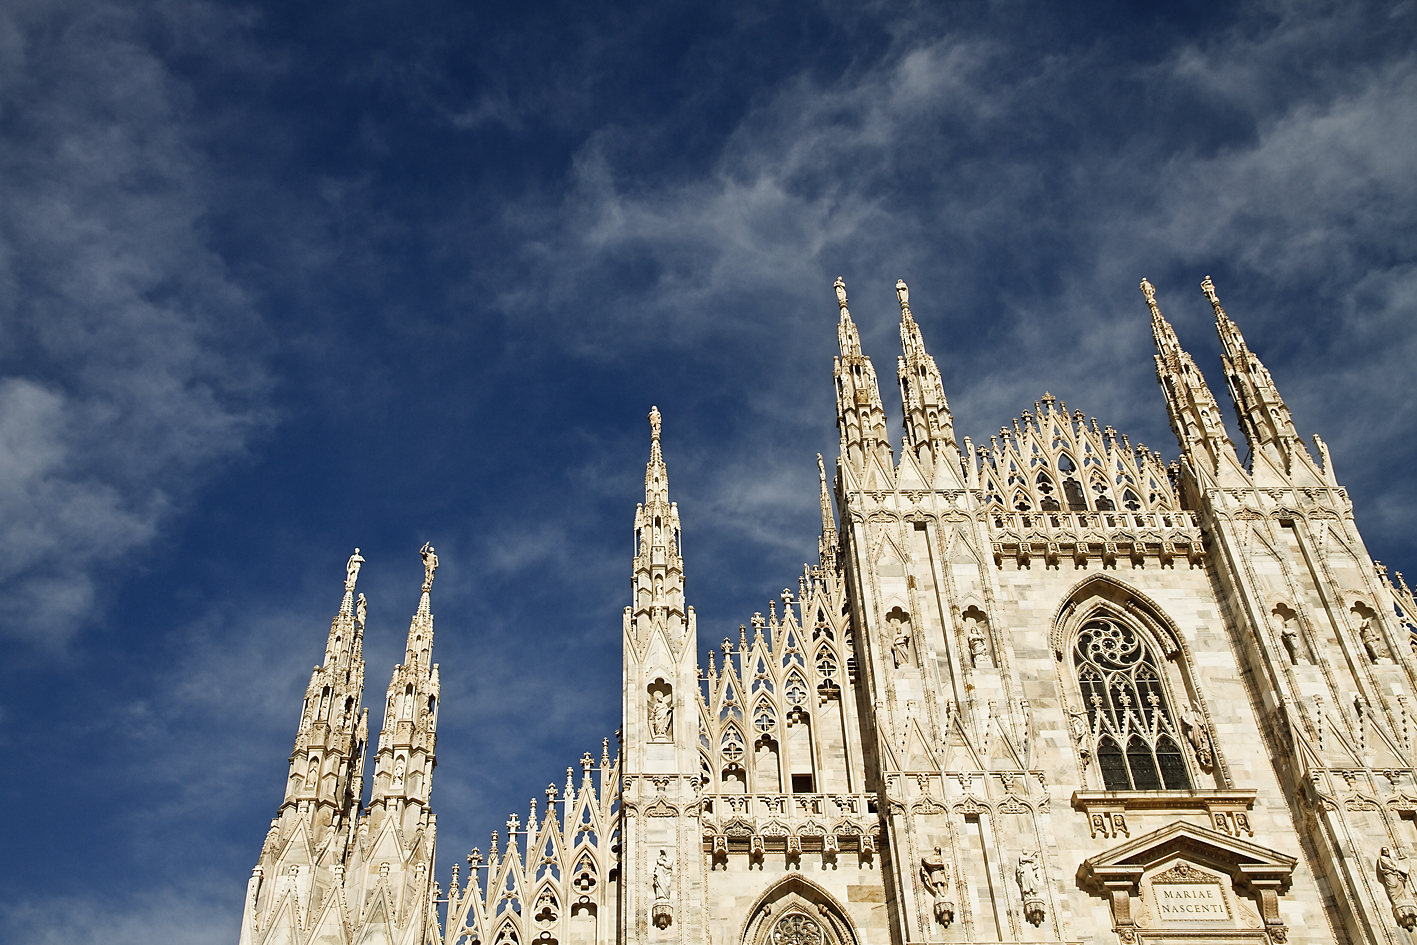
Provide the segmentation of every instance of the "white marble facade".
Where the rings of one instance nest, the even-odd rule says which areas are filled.
[[[943,383],[898,282],[905,437],[893,450],[872,362],[862,351],[841,279],[835,373],[841,445],[832,477],[820,457],[822,526],[818,560],[723,640],[698,640],[655,409],[643,501],[634,514],[633,598],[625,610],[622,742],[584,756],[519,819],[440,882],[433,877],[436,818],[429,809],[438,699],[429,596],[438,559],[426,545],[423,594],[390,686],[373,762],[371,803],[361,804],[369,722],[361,706],[363,611],[355,550],[323,663],[311,676],[283,801],[249,884],[241,942],[439,945],[867,945],[982,942],[1261,943],[1407,942],[1417,921],[1415,720],[1417,600],[1368,556],[1323,442],[1303,443],[1268,372],[1249,348],[1206,278],[1224,353],[1223,372],[1247,444],[1243,463],[1225,431],[1215,397],[1142,281],[1158,350],[1157,372],[1181,454],[1174,463],[1046,395],[983,444],[956,438]]]

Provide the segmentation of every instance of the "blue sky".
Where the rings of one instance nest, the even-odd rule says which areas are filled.
[[[358,544],[370,606],[366,700],[375,714],[417,601],[423,540],[441,555],[434,605],[444,701],[435,792],[442,874],[618,725],[620,610],[628,600],[631,515],[642,490],[649,405],[662,409],[672,493],[683,515],[689,593],[707,646],[762,609],[817,553],[816,453],[834,454],[834,277],[842,275],[897,425],[895,280],[903,277],[963,433],[981,440],[1048,391],[1170,457],[1176,452],[1153,371],[1143,275],[1222,399],[1217,343],[1199,281],[1207,274],[1287,398],[1301,432],[1325,436],[1374,557],[1417,572],[1417,443],[1411,435],[1417,360],[1417,10],[1412,3],[1161,4],[929,3],[257,3],[10,0],[0,10],[0,735],[8,822],[0,940],[31,943],[232,942],[245,882],[280,796],[305,681],[339,602],[345,557]]]

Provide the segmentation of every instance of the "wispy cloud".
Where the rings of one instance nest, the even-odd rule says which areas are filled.
[[[201,18],[195,6],[178,16],[120,4],[57,5],[20,3],[0,14],[9,67],[0,70],[0,328],[6,341],[0,363],[0,520],[0,581],[4,590],[0,621],[3,631],[59,645],[92,613],[98,581],[112,565],[149,544],[207,463],[240,451],[251,430],[263,421],[264,374],[252,301],[207,244],[208,161],[190,140],[194,130],[187,88],[144,43],[144,31],[167,28],[178,34]]]

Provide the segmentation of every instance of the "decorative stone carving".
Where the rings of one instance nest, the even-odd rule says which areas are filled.
[[[673,708],[671,695],[667,692],[660,692],[655,694],[650,710],[650,724],[652,741],[672,741]]]
[[[1039,926],[1046,915],[1045,903],[1040,893],[1042,881],[1040,869],[1040,851],[1035,851],[1022,854],[1019,859],[1015,874],[1023,900],[1025,917],[1032,925]]]
[[[1209,771],[1214,763],[1210,737],[1199,709],[1192,703],[1181,701],[1180,706],[1180,714],[1182,726],[1195,754],[1197,761],[1204,770]]]
[[[933,914],[936,922],[945,927],[949,926],[954,917],[954,903],[948,899],[950,888],[950,872],[944,861],[941,848],[936,846],[932,855],[922,858],[920,872],[922,883],[933,899]]]
[[[672,922],[673,913],[670,901],[673,867],[666,850],[661,849],[655,864],[652,880],[654,900],[652,906],[652,920],[657,928],[662,929],[667,928]]]
[[[345,588],[348,593],[354,590],[360,568],[365,561],[360,554],[360,549],[356,547],[352,556],[348,559],[346,569],[347,573],[346,578]]]
[[[420,551],[425,570],[425,576],[422,589],[425,594],[430,591],[433,583],[435,573],[439,565],[437,556],[431,543],[425,542]]]
[[[1382,884],[1391,903],[1394,918],[1402,928],[1410,930],[1417,926],[1417,903],[1413,899],[1408,888],[1409,871],[1400,867],[1392,856],[1389,847],[1383,846],[1376,862],[1377,877]]]

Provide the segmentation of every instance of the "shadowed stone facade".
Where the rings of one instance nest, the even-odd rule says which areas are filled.
[[[436,819],[429,811],[438,686],[428,597],[438,559],[425,545],[426,579],[405,655],[390,684],[368,806],[361,805],[368,713],[361,710],[363,607],[355,600],[356,552],[323,664],[312,676],[283,802],[249,886],[241,943],[820,945],[995,942],[1258,943],[1409,942],[1417,911],[1409,870],[1417,844],[1413,695],[1417,682],[1417,600],[1368,556],[1322,440],[1305,447],[1265,366],[1252,354],[1207,277],[1201,287],[1216,313],[1226,384],[1247,444],[1243,461],[1224,429],[1216,400],[1143,281],[1158,351],[1156,369],[1181,454],[1173,463],[1046,395],[981,446],[956,437],[942,379],[898,282],[904,434],[898,457],[889,440],[877,379],[837,280],[839,355],[834,365],[841,443],[833,477],[819,457],[822,521],[819,560],[721,643],[701,640],[686,594],[678,508],[671,500],[658,411],[653,410],[644,499],[634,514],[633,598],[624,615],[624,715],[619,744],[585,756],[488,847],[453,868],[446,892],[432,876]]]

